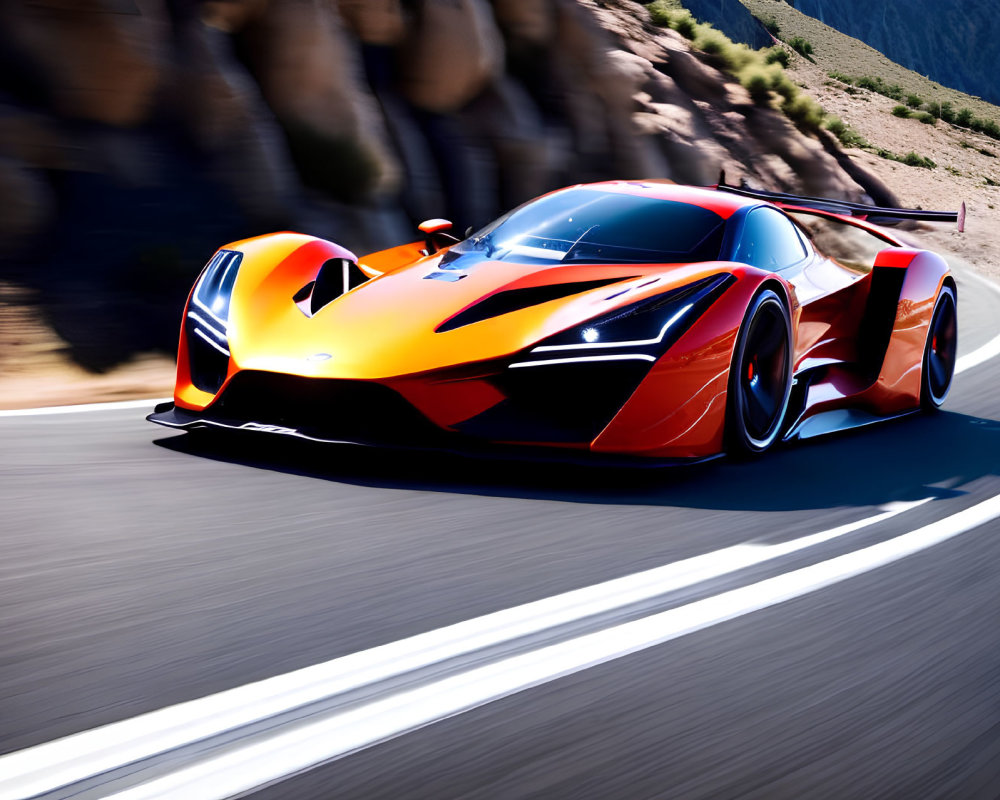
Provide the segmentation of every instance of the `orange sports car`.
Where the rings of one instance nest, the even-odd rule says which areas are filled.
[[[327,442],[472,450],[512,445],[573,457],[588,455],[646,464],[701,460],[727,452],[758,453],[783,440],[806,438],[942,405],[952,381],[957,341],[956,286],[946,262],[935,253],[908,247],[873,223],[912,219],[963,221],[964,213],[884,208],[726,186],[723,179],[717,187],[694,188],[663,181],[617,181],[569,187],[530,201],[469,236],[457,237],[444,219],[422,223],[423,240],[360,257],[329,241],[287,231],[236,242],[216,252],[194,285],[183,315],[174,402],[160,405],[148,419],[173,428],[241,430]],[[840,241],[866,241],[869,255],[828,255]]]

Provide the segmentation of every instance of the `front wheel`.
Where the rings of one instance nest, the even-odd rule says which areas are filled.
[[[926,340],[922,363],[920,402],[925,411],[935,410],[942,405],[950,389],[955,369],[957,345],[957,307],[954,289],[946,284],[940,291],[936,300]]]
[[[789,313],[783,300],[772,290],[764,290],[755,297],[744,319],[738,335],[731,368],[727,409],[727,429],[728,449],[735,454],[756,454],[766,451],[778,438],[786,412],[792,381],[791,327]]]

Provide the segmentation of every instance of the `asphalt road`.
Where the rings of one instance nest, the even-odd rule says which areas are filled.
[[[704,581],[595,620],[594,629],[674,608],[884,542],[1000,495],[1000,357],[958,375],[945,411],[778,450],[753,463],[719,463],[681,472],[629,472],[380,453],[357,448],[266,447],[263,440],[222,446],[153,428],[138,409],[0,418],[0,755],[480,616],[743,543],[776,544],[871,517],[889,502],[931,500],[852,534]],[[884,567],[499,700],[345,757],[259,791],[261,797],[415,798],[492,797],[603,798],[1000,797],[1000,522],[994,521]],[[960,285],[961,352],[972,352],[1000,332],[1000,294],[964,280]]]

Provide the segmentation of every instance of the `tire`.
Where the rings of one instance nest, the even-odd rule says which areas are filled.
[[[784,301],[774,291],[765,289],[754,298],[740,327],[731,365],[727,409],[727,450],[734,455],[754,455],[762,453],[772,446],[780,435],[787,408],[792,385],[791,325],[789,313]]]
[[[957,303],[954,289],[948,285],[944,285],[937,296],[926,339],[922,361],[920,400],[921,408],[926,411],[934,411],[942,405],[950,390],[956,363],[957,339]]]

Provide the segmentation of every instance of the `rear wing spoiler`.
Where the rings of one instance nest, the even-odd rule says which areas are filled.
[[[724,172],[720,177],[716,190],[750,198],[759,199],[778,204],[861,218],[877,224],[883,222],[890,224],[900,220],[914,220],[940,222],[957,222],[960,233],[965,231],[966,207],[964,201],[958,211],[934,211],[876,206],[831,199],[766,191],[726,185]]]

